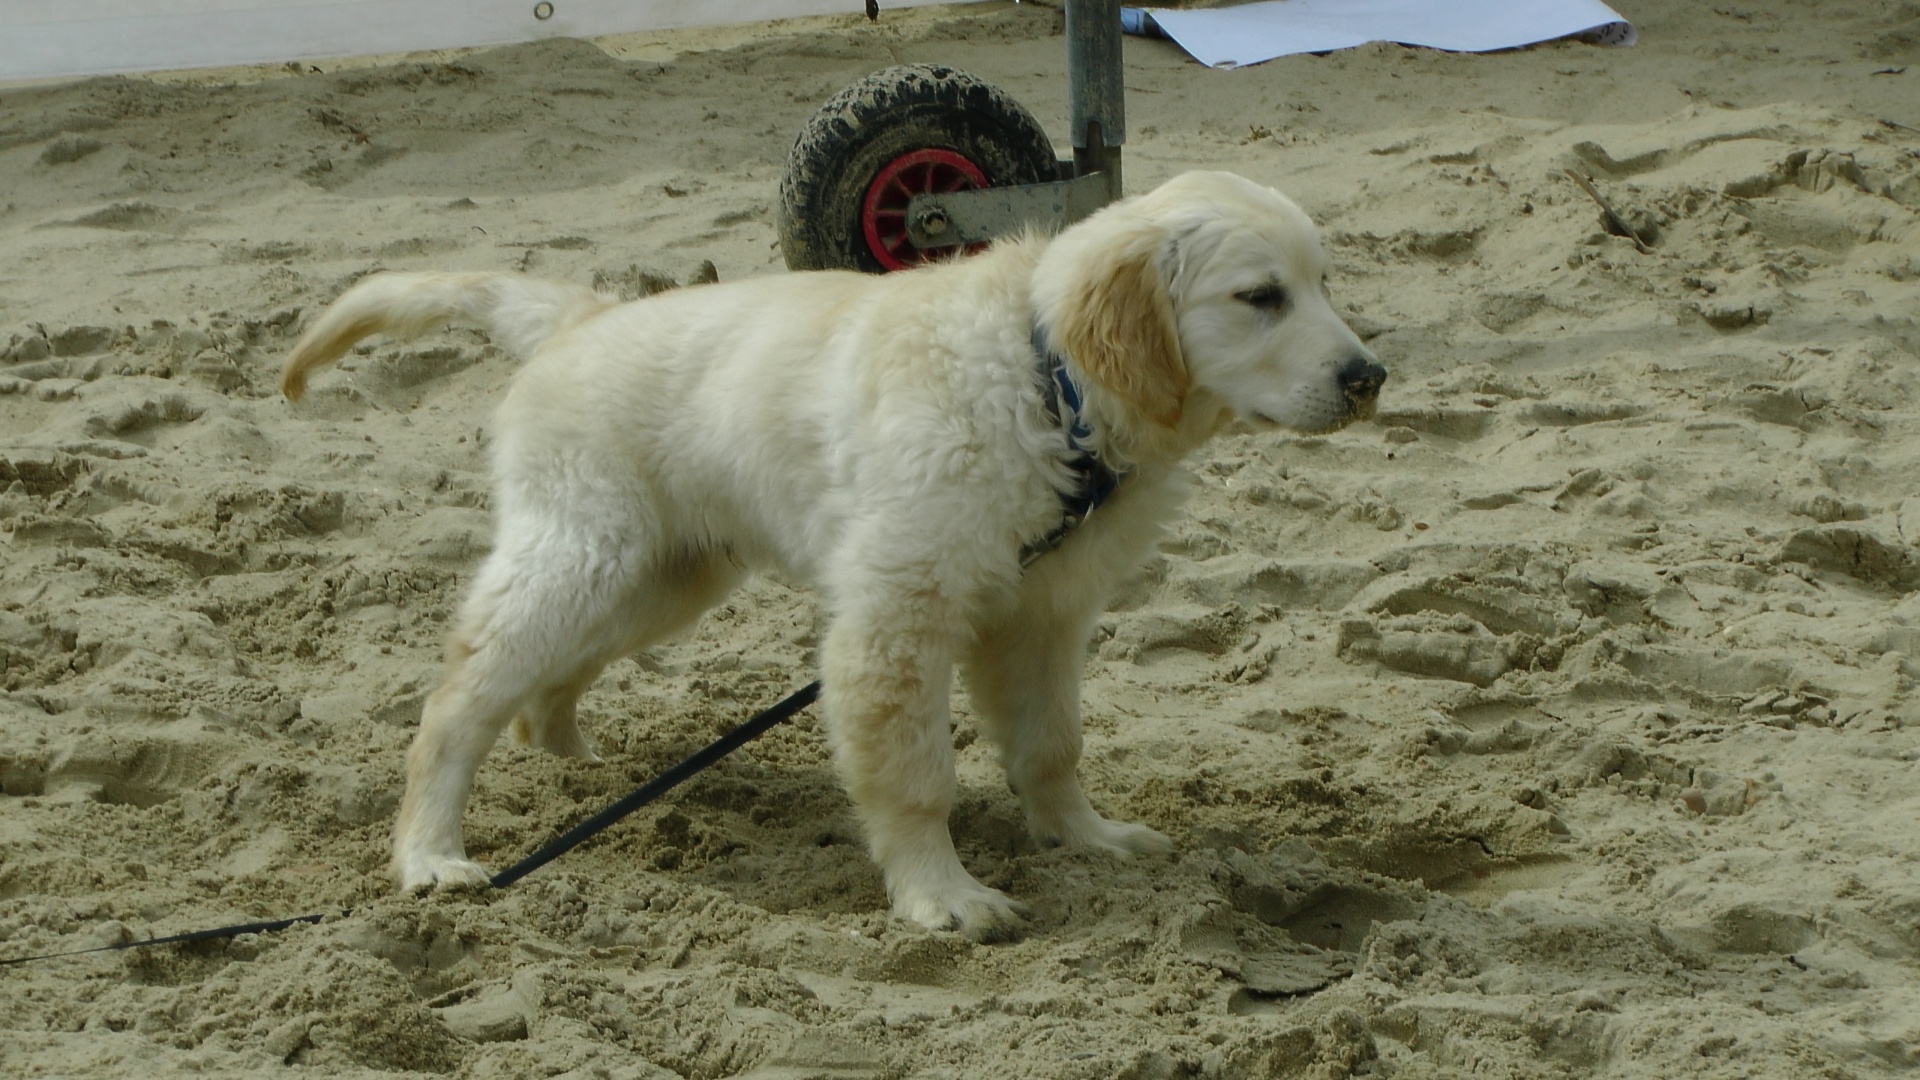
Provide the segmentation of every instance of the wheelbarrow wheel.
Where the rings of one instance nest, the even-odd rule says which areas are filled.
[[[935,65],[908,65],[881,70],[839,92],[814,115],[797,138],[781,188],[779,235],[786,264],[794,270],[841,269],[881,272],[906,268],[955,249],[916,249],[906,237],[906,207],[912,195],[1053,181],[1058,168],[1053,148],[1039,124],[1018,102],[987,82],[959,70]]]

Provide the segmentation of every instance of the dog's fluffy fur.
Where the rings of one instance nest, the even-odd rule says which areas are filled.
[[[287,362],[281,388],[297,401],[311,374],[372,333],[412,336],[464,315],[528,358],[496,416],[492,453],[497,536],[458,618],[445,677],[425,705],[394,838],[392,866],[402,888],[484,882],[485,871],[465,855],[460,821],[476,769],[502,731],[565,756],[594,757],[575,721],[575,701],[607,663],[688,626],[754,567],[774,567],[817,586],[830,618],[820,654],[830,744],[898,916],[991,940],[1017,926],[1019,905],[970,876],[956,856],[946,821],[956,793],[947,699],[957,665],[1037,839],[1129,853],[1166,850],[1163,834],[1097,814],[1078,784],[1080,671],[1090,631],[1112,589],[1141,561],[1184,494],[1180,461],[1230,418],[1324,431],[1369,414],[1383,373],[1328,303],[1325,256],[1307,216],[1278,193],[1225,173],[1192,173],[1106,209],[1052,239],[1009,240],[969,259],[879,278],[838,272],[779,275],[677,291],[625,305],[576,287],[499,274],[384,274],[358,283],[310,327]],[[1069,450],[1061,425],[1047,412],[1032,334],[1038,324],[1081,386],[1098,453],[1127,475],[1115,494],[1057,548],[1022,570],[1021,549],[1060,525]]]

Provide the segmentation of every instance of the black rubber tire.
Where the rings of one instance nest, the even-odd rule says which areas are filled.
[[[880,70],[835,95],[811,118],[795,142],[780,190],[779,235],[785,262],[793,270],[848,269],[879,273],[885,269],[868,245],[861,219],[866,192],[883,167],[904,155],[921,149],[945,149],[969,159],[987,178],[989,187],[1049,182],[1057,179],[1058,163],[1045,131],[1025,108],[998,88],[963,71],[936,65],[907,65]]]

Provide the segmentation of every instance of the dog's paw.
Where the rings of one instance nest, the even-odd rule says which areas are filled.
[[[1046,846],[1074,845],[1109,851],[1124,856],[1167,853],[1173,849],[1172,841],[1165,834],[1141,824],[1108,820],[1091,814],[1088,818],[1056,829],[1035,829],[1036,840]]]
[[[1101,820],[1101,837],[1093,842],[1097,846],[1123,854],[1163,854],[1171,851],[1173,847],[1171,839],[1163,833],[1142,824]]]
[[[490,884],[491,876],[481,864],[461,857],[415,855],[395,858],[394,872],[401,891],[410,893],[430,889],[484,888]]]
[[[979,943],[990,944],[1017,940],[1022,936],[1029,913],[1026,907],[1002,893],[975,882],[964,888],[951,889],[939,894],[902,895],[893,904],[894,914],[932,930],[956,931]]]
[[[547,751],[559,756],[596,764],[604,761],[587,738],[571,720],[563,722],[551,720],[536,724],[523,713],[514,718],[509,729],[509,738],[514,745]]]

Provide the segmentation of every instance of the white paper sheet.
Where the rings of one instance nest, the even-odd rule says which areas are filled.
[[[1213,67],[1246,66],[1290,54],[1334,51],[1377,40],[1462,52],[1482,52],[1515,47],[1593,31],[1607,44],[1631,45],[1636,38],[1632,26],[1600,0],[1273,0],[1239,6],[1196,10],[1148,8],[1153,20],[1165,33],[1199,61]]]

